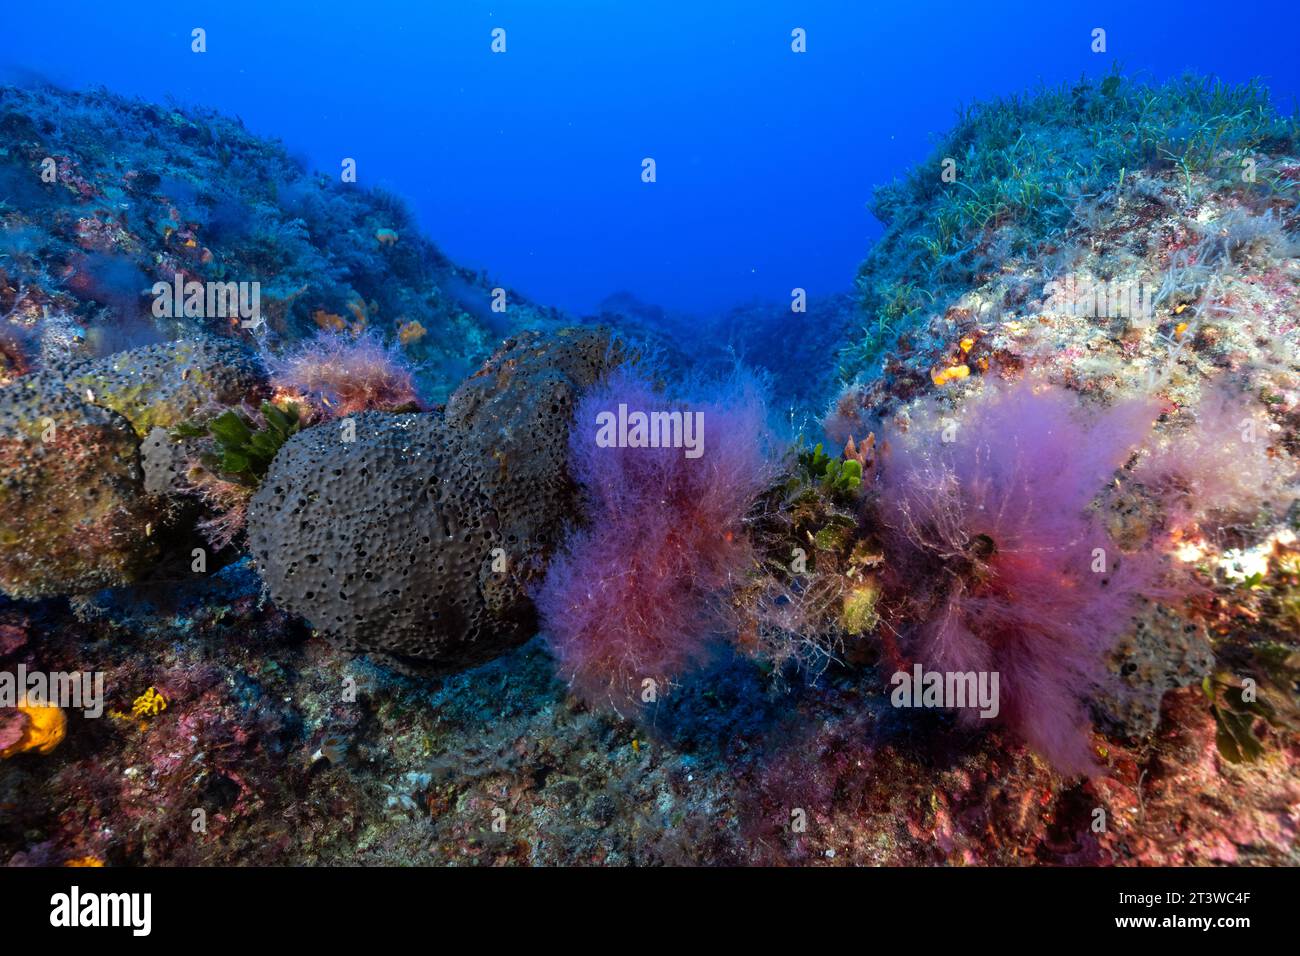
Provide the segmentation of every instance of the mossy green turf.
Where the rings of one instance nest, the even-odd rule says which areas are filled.
[[[930,158],[901,179],[876,189],[871,208],[886,230],[859,268],[857,279],[862,327],[841,354],[840,375],[845,381],[870,375],[911,319],[1007,257],[1028,255],[1061,238],[1075,221],[1077,209],[1141,170],[1178,170],[1191,202],[1195,179],[1208,182],[1217,191],[1238,189],[1295,195],[1300,183],[1263,168],[1252,183],[1243,177],[1244,162],[1292,152],[1300,138],[1300,114],[1279,115],[1259,82],[1233,85],[1190,75],[1158,86],[1137,82],[1115,72],[1100,80],[1040,89],[1036,93],[986,102],[962,110],[954,128],[939,140]],[[944,182],[944,160],[955,162],[955,176]],[[996,232],[999,246],[995,255],[987,247]]]

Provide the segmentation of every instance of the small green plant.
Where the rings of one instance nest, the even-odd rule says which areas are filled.
[[[1216,744],[1221,757],[1232,763],[1254,762],[1264,753],[1264,747],[1253,731],[1257,717],[1269,722],[1274,716],[1274,709],[1261,699],[1246,700],[1244,690],[1224,674],[1206,675],[1202,683],[1202,689],[1209,701],[1216,724]]]
[[[230,408],[204,424],[187,423],[178,426],[174,433],[178,438],[211,436],[216,442],[216,451],[202,456],[203,463],[212,470],[241,482],[256,485],[265,475],[276,454],[287,439],[300,429],[300,415],[298,407],[291,403],[281,407],[265,400],[259,408],[261,425]]]
[[[820,481],[826,490],[833,493],[850,494],[856,492],[862,484],[862,464],[854,459],[833,458],[825,453],[823,443],[819,443],[810,451],[801,451],[798,458],[799,466],[809,480]]]
[[[1232,763],[1254,762],[1265,753],[1265,743],[1255,732],[1256,721],[1261,720],[1273,731],[1294,732],[1300,725],[1300,717],[1293,691],[1300,668],[1300,654],[1287,645],[1266,642],[1251,648],[1255,666],[1249,679],[1244,681],[1223,670],[1205,677],[1201,686],[1209,702],[1216,724],[1216,743],[1220,756]]]

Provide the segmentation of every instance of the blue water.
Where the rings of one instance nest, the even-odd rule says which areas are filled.
[[[872,188],[927,156],[931,134],[949,126],[960,103],[1107,72],[1114,63],[1157,80],[1191,69],[1235,82],[1261,75],[1288,112],[1300,91],[1296,5],[1181,2],[1046,4],[873,4],[862,2],[644,2],[409,0],[184,3],[141,0],[114,4],[78,2],[6,4],[0,80],[35,74],[74,89],[96,85],[150,99],[211,107],[240,116],[253,131],[278,137],[313,167],[336,172],[343,156],[357,159],[360,183],[387,187],[407,198],[424,229],[455,261],[482,270],[539,301],[584,313],[617,291],[681,312],[703,314],[756,299],[786,301],[796,285],[815,295],[845,290],[878,227],[865,207]],[[1092,28],[1107,29],[1108,53],[1090,52]],[[806,29],[808,53],[791,53],[790,31]],[[207,30],[207,53],[190,52],[193,27]],[[506,29],[506,53],[490,52],[492,29]],[[645,157],[657,161],[657,183],[640,181]]]

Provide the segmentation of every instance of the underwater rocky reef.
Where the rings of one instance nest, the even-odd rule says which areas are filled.
[[[1266,89],[1191,76],[1156,86],[1112,75],[967,108],[924,163],[877,191],[873,210],[886,227],[845,294],[811,302],[796,328],[788,305],[743,307],[704,326],[619,296],[588,317],[544,307],[444,257],[394,196],[314,172],[226,116],[93,93],[0,87],[0,675],[0,812],[0,860],[14,866],[453,864],[809,865],[1300,864],[1300,123],[1271,106]],[[76,704],[45,701],[19,675],[65,675]]]

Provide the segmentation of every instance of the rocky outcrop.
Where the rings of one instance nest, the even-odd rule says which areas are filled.
[[[36,598],[77,593],[133,583],[158,555],[155,533],[177,513],[166,497],[176,490],[178,460],[162,429],[187,421],[204,410],[254,399],[266,390],[265,376],[254,356],[236,342],[200,338],[141,348],[77,365],[66,373],[44,372],[22,376],[0,390],[0,551],[0,589],[16,598]]]
[[[1105,728],[1123,736],[1141,737],[1154,732],[1159,722],[1162,701],[1167,691],[1200,683],[1214,668],[1214,653],[1203,624],[1191,621],[1160,605],[1153,605],[1135,621],[1132,630],[1120,638],[1108,662],[1110,684],[1094,701],[1093,710]]]
[[[31,599],[129,583],[157,555],[151,526],[158,516],[154,501],[145,492],[137,439],[128,421],[117,413],[81,399],[57,377],[41,374],[26,376],[0,390],[0,534],[0,588],[13,597]]]
[[[155,427],[170,428],[192,419],[201,409],[215,405],[256,404],[267,392],[267,376],[255,354],[235,341],[204,336],[133,349],[79,365],[67,373],[67,385],[96,404],[111,409],[127,419],[142,439]]]

